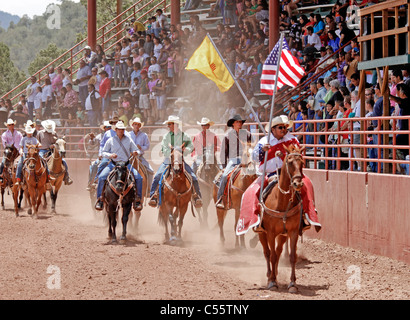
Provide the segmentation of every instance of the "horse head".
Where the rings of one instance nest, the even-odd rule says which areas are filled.
[[[184,168],[184,164],[183,149],[185,143],[183,143],[181,147],[172,147],[171,150],[171,167],[173,171],[175,174],[179,174],[183,173]]]
[[[123,162],[125,161],[119,161],[115,163],[114,173],[115,179],[115,184],[114,186],[116,190],[120,193],[122,193],[125,189],[125,185],[126,187],[129,172],[127,167],[129,163],[129,161]]]
[[[300,148],[299,146],[293,144],[289,146],[284,146],[285,150],[286,150],[287,154],[284,161],[284,165],[286,166],[286,170],[288,174],[290,179],[290,183],[291,187],[293,187],[295,191],[300,191],[304,184],[302,178],[303,180],[303,167],[304,165],[303,154],[305,147]]]
[[[241,164],[242,168],[241,173],[242,177],[256,175],[256,167],[255,163],[252,159],[253,146],[251,142],[244,142],[240,141],[242,147]]]
[[[28,165],[29,170],[35,170],[36,164],[39,157],[39,144],[34,145],[28,144],[27,147],[27,157]]]
[[[14,145],[6,145],[4,152],[5,163],[5,167],[9,167],[13,162],[17,156],[18,155],[18,151],[15,147]]]
[[[64,137],[57,139],[57,140],[54,145],[55,146],[54,150],[58,152],[62,157],[65,157],[66,153],[66,149],[65,148],[66,144],[65,137]]]

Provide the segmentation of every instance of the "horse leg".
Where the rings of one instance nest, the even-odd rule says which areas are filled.
[[[19,200],[18,205],[19,210],[21,207],[22,199],[23,201],[24,191],[22,190],[20,190]]]
[[[278,288],[278,284],[277,286],[276,279],[277,275],[275,269],[276,271],[276,267],[278,260],[278,258],[276,254],[275,247],[276,236],[277,235],[273,234],[268,236],[268,244],[270,248],[270,259],[271,267],[272,267],[270,275],[268,278],[268,289],[271,290],[277,290]]]
[[[5,188],[1,187],[1,198],[2,196],[1,203],[2,209],[5,210],[4,196]]]
[[[123,212],[122,221],[123,229],[122,234],[120,238],[120,240],[126,240],[127,226],[128,221],[132,203],[123,206]]]
[[[17,218],[19,215],[18,210],[19,212],[18,202],[18,198],[19,188],[15,186],[14,185],[12,189],[14,204],[15,214]]]
[[[283,250],[283,246],[286,242],[287,244],[287,236],[281,235],[280,234],[277,238],[276,251],[277,260],[276,261],[276,265],[274,265],[274,271],[277,277],[278,273],[278,269],[279,261]]]
[[[236,235],[236,229],[240,214],[240,208],[235,208],[235,216],[234,233],[236,238],[235,245],[236,248],[239,248],[239,238],[240,240],[240,247],[242,248],[246,248],[245,241],[245,235],[243,234],[239,236]]]
[[[267,239],[267,234],[264,232],[262,232],[258,234],[259,238],[259,242],[260,241],[263,248],[263,251],[264,255],[267,265],[267,272],[266,276],[269,278],[271,274],[270,254],[270,251]]]
[[[291,267],[291,281],[288,287],[288,291],[291,293],[296,293],[298,290],[296,284],[296,276],[295,271],[297,256],[297,247],[298,235],[297,230],[290,235],[290,255],[289,255]]]
[[[223,229],[224,221],[227,212],[228,211],[223,209],[217,208],[217,213],[218,223],[220,231],[220,241],[223,246],[225,242],[225,238]]]
[[[107,212],[108,212],[110,228],[109,229],[109,237],[111,233],[111,243],[117,243],[116,232],[116,227],[117,223],[116,218],[116,214],[117,214],[115,210],[109,210],[112,208],[107,208]]]

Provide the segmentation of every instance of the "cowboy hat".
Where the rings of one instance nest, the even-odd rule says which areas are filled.
[[[118,116],[114,116],[113,119],[109,120],[109,122],[112,126],[113,125],[119,121],[119,120]]]
[[[113,127],[114,129],[125,130],[126,128],[126,126],[125,126],[123,121],[118,121],[115,126],[114,124]]]
[[[241,116],[237,114],[238,115],[236,115],[232,118],[228,120],[227,125],[228,127],[232,127],[232,126],[235,121],[242,121],[243,124],[246,120],[244,118],[243,120]]]
[[[44,128],[46,132],[50,133],[54,133],[56,125],[54,121],[47,119],[49,120],[42,121],[41,124],[43,128]]]
[[[100,127],[101,130],[104,130],[105,127],[111,127],[112,126],[110,122],[108,121],[104,121],[104,122]]]
[[[4,124],[5,126],[12,125],[12,124],[16,125],[16,121],[9,118],[6,123],[5,121]]]
[[[293,123],[293,121],[289,120],[287,116],[285,115],[281,115],[279,116],[278,116],[273,119],[272,118],[271,128],[281,124],[283,124],[287,126],[287,128],[291,127]],[[269,132],[268,127],[269,127],[269,123],[265,126],[265,130],[268,132]]]
[[[33,120],[27,120],[27,121],[24,125],[24,127],[29,126],[34,126],[35,124],[35,123],[31,121]]]
[[[35,130],[32,126],[28,125],[26,125],[25,128],[25,132],[28,134],[33,134]]]
[[[168,120],[164,121],[163,124],[174,123],[182,124],[181,123],[181,121],[179,117],[173,115],[169,115]]]
[[[200,125],[210,125],[210,126],[214,125],[214,122],[209,119],[205,117],[204,116],[201,120],[201,122],[197,121],[197,124]]]
[[[133,123],[140,123],[142,128],[144,124],[139,117],[135,117],[135,118],[130,120],[129,123],[129,124],[132,128]]]
[[[87,45],[87,46],[84,47],[84,50],[91,50],[91,47]]]

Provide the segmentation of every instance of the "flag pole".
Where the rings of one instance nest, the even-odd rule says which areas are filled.
[[[274,105],[275,99],[275,94],[276,94],[279,75],[280,65],[281,55],[283,44],[284,33],[282,31],[281,33],[279,43],[278,57],[276,75],[276,79],[274,84],[274,88],[272,96],[272,100],[270,112],[269,124],[267,136],[267,143],[269,144],[271,132],[271,126],[272,122]],[[267,161],[268,155],[268,151],[265,151],[265,156],[264,161],[262,178],[261,185],[259,200],[260,204],[263,200],[262,198],[263,196],[264,183],[266,172]],[[261,226],[263,216],[261,216],[260,223]]]
[[[210,41],[214,47],[224,64],[226,68],[230,74],[232,78],[233,78],[236,85],[242,96],[245,100],[245,101],[249,106],[252,113],[255,119],[263,133],[265,133],[265,129],[262,125],[256,113],[251,105],[249,101],[238,82],[236,78],[225,61],[225,60],[222,56],[209,34],[208,32],[207,35],[207,36]]]

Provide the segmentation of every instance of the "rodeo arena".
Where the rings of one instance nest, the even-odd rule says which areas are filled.
[[[107,24],[97,28],[97,0],[87,0],[88,36],[0,99],[2,158],[0,169],[1,195],[0,298],[6,300],[163,300],[151,310],[154,314],[188,316],[226,315],[247,316],[261,311],[254,301],[268,301],[264,314],[280,300],[408,300],[410,296],[410,195],[409,159],[410,79],[410,29],[409,0],[285,0],[140,0],[124,11],[121,0],[117,0],[117,12]],[[166,304],[164,300],[192,300],[205,302],[192,309],[182,302]]]

